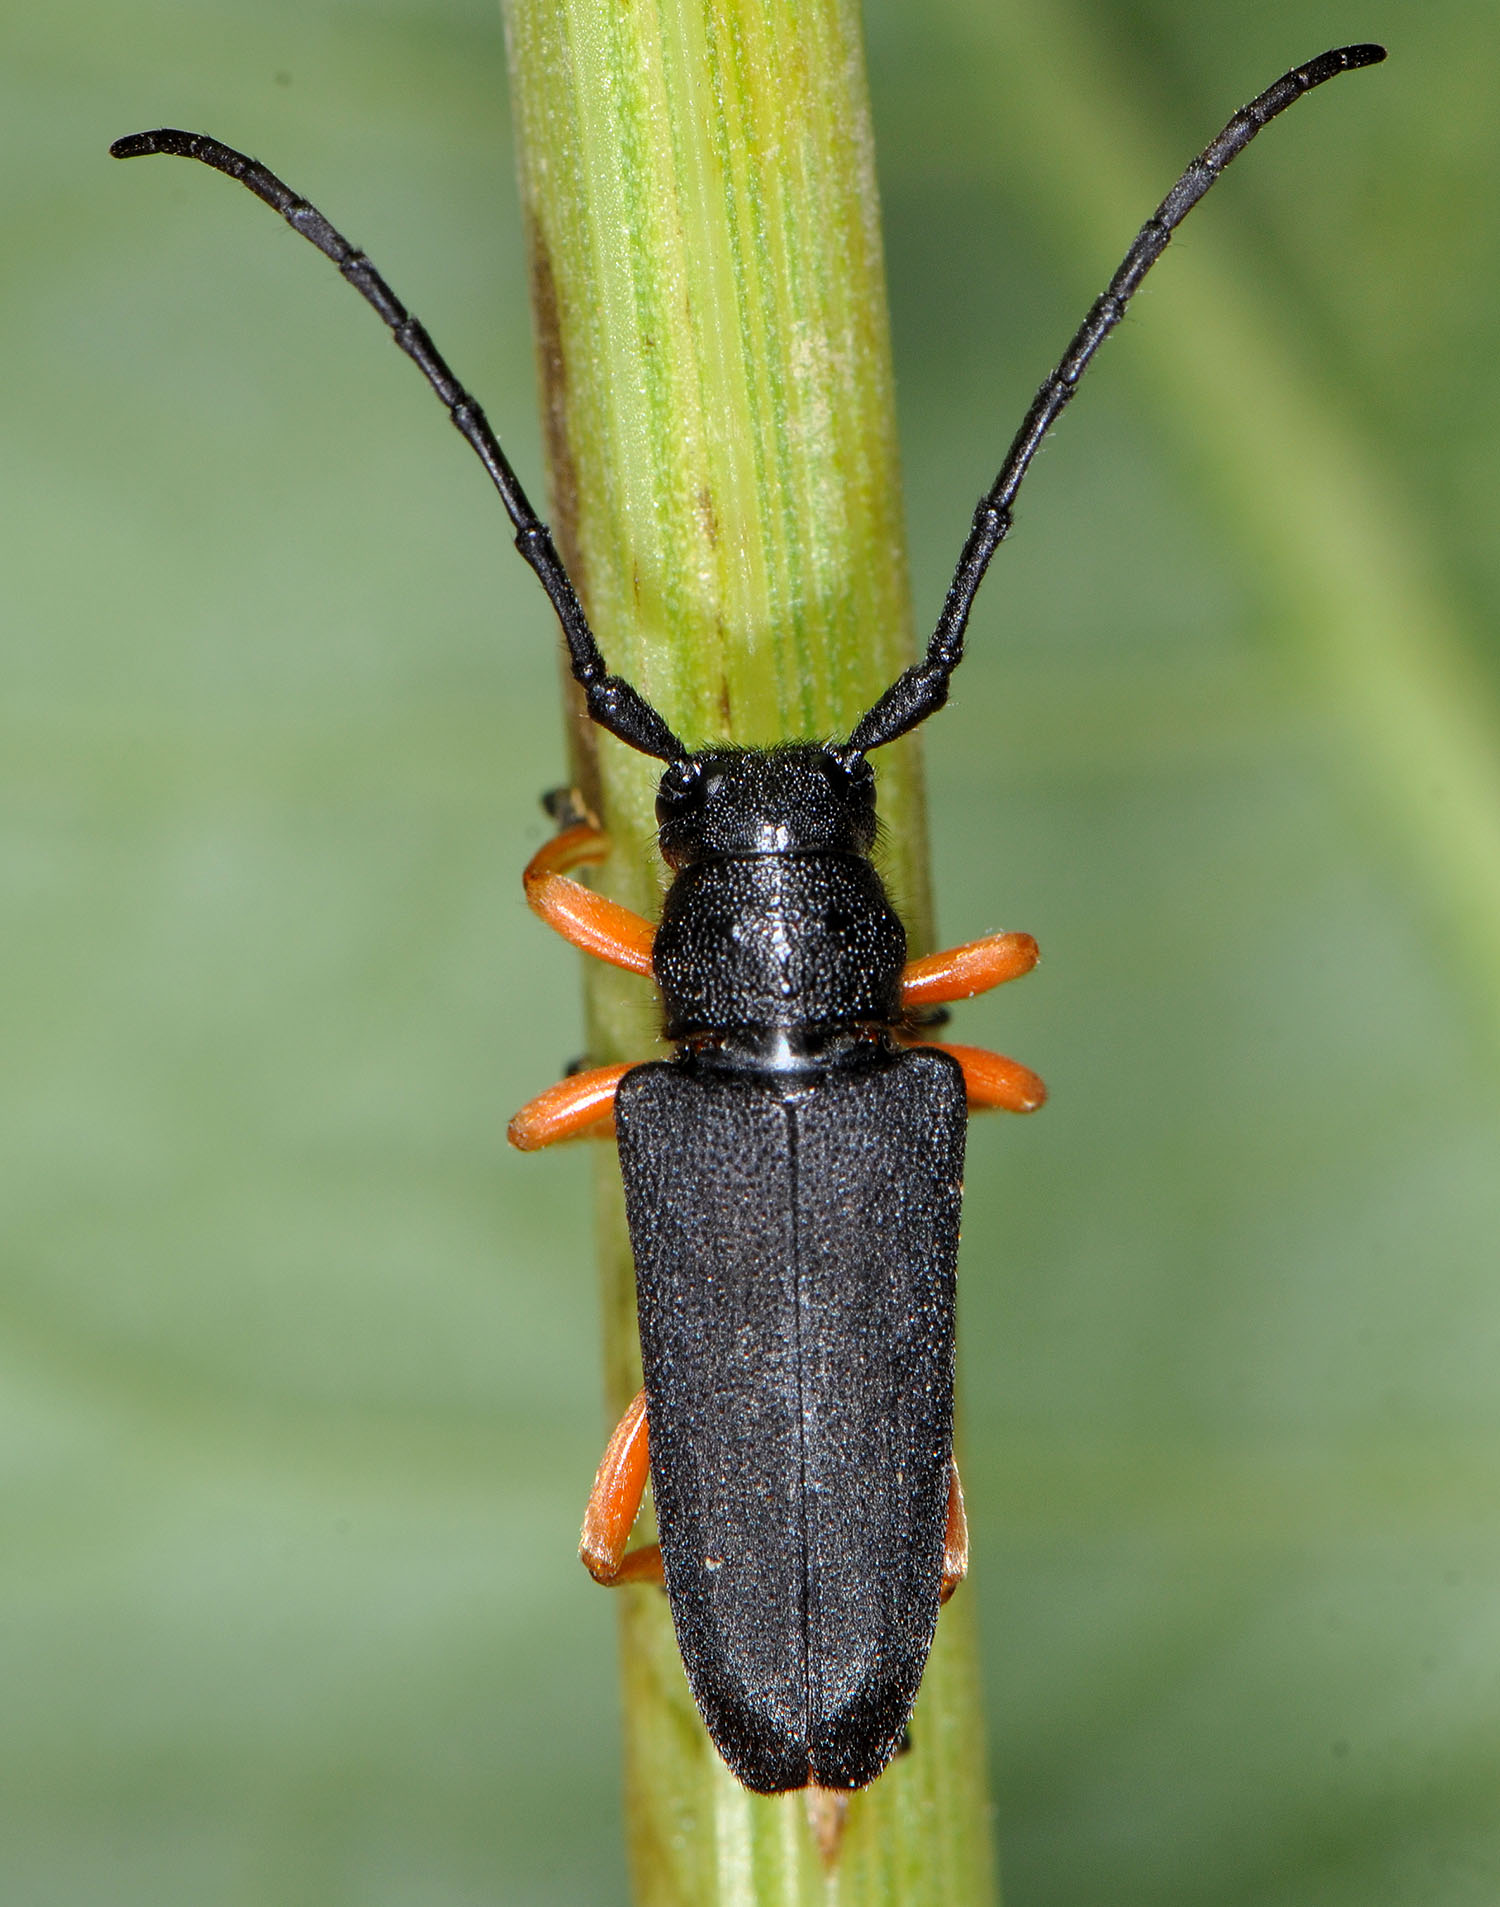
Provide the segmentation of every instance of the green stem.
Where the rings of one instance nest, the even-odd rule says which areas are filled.
[[[841,734],[911,656],[911,635],[881,253],[858,8],[839,0],[506,0],[507,29],[545,408],[554,530],[610,665],[636,683],[686,740],[750,743]],[[660,1595],[622,1590],[628,1817],[637,1899],[654,1907],[811,1903],[983,1903],[994,1899],[972,1621],[963,1595],[945,1613],[913,1727],[913,1749],[852,1805],[836,1859],[821,1859],[802,1797],[750,1797],[718,1762],[691,1704]],[[638,910],[654,915],[664,883],[652,822],[657,766],[580,722],[574,696],[575,775],[615,843],[600,884]],[[917,948],[930,940],[919,755],[905,742],[882,753],[883,869]],[[613,1157],[600,1167],[608,1404],[617,1413],[640,1384],[631,1263]],[[652,1055],[659,1009],[647,984],[589,963],[590,1054],[599,1061]]]

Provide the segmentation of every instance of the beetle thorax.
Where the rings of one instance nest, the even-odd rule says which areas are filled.
[[[906,938],[868,856],[875,834],[874,777],[863,757],[804,743],[769,751],[711,750],[667,769],[658,803],[663,856],[676,871],[655,940],[654,971],[665,1001],[669,1039],[698,1042],[774,1033],[777,1053],[820,1050],[832,1035],[891,1025],[897,1017]]]

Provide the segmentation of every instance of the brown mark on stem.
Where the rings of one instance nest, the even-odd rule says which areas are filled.
[[[813,1833],[825,1871],[831,1871],[837,1861],[841,1848],[847,1819],[850,1797],[848,1791],[827,1789],[811,1784],[804,1791],[804,1804],[809,1825]]]
[[[698,491],[696,501],[699,515],[705,535],[711,547],[717,547],[719,540],[719,526],[711,491],[707,485],[703,485]]]
[[[589,607],[587,569],[579,537],[578,474],[569,431],[569,386],[557,282],[546,242],[538,222],[528,221],[528,244],[531,266],[530,280],[541,396],[541,415],[549,479],[551,526],[560,554],[587,615]],[[560,638],[559,653],[565,703],[569,712],[573,777],[591,807],[601,807],[596,734],[587,716],[583,694],[572,676]]]

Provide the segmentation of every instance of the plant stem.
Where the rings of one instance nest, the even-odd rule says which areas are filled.
[[[544,403],[554,531],[611,667],[637,684],[688,743],[842,735],[912,654],[878,215],[858,10],[847,0],[507,0],[506,19]],[[852,1804],[836,1859],[821,1859],[803,1797],[755,1798],[737,1786],[707,1741],[686,1687],[662,1596],[637,1587],[621,1591],[628,1818],[637,1899],[644,1907],[816,1903],[983,1903],[994,1899],[972,1621],[962,1594],[945,1612],[912,1729],[912,1750]],[[600,885],[638,911],[655,914],[665,879],[653,836],[656,765],[584,724],[570,684],[576,780],[614,842]],[[931,935],[917,749],[908,741],[882,752],[883,871],[918,950]],[[617,1414],[640,1384],[632,1268],[613,1153],[601,1158],[600,1196],[608,1404]],[[587,979],[592,1060],[652,1056],[659,1012],[649,986],[591,961]]]

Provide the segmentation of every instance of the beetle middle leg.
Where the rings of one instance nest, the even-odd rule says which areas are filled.
[[[641,1504],[649,1472],[649,1446],[644,1389],[632,1401],[613,1434],[601,1460],[584,1519],[579,1554],[590,1574],[603,1586],[634,1582],[663,1583],[660,1547],[654,1544],[626,1554],[626,1545]]]
[[[958,1062],[963,1073],[968,1105],[971,1111],[996,1109],[1019,1113],[1031,1113],[1045,1103],[1048,1092],[1038,1074],[1012,1058],[978,1047],[923,1039],[919,1030],[897,1031],[897,1039],[907,1047],[930,1048],[946,1053]]]
[[[654,927],[632,911],[567,877],[572,868],[604,861],[610,850],[609,837],[589,821],[562,829],[535,854],[524,869],[523,882],[528,904],[547,924],[578,948],[630,972],[650,974]]]
[[[527,1103],[511,1120],[507,1135],[511,1144],[521,1151],[535,1150],[579,1135],[604,1136],[612,1127],[615,1091],[631,1065],[628,1061],[573,1074]]]
[[[997,1109],[1020,1113],[1032,1112],[1046,1102],[1046,1086],[1038,1075],[1017,1061],[979,1047],[932,1042],[923,1043],[935,1045],[958,1061],[963,1071],[968,1104],[974,1110]]]

